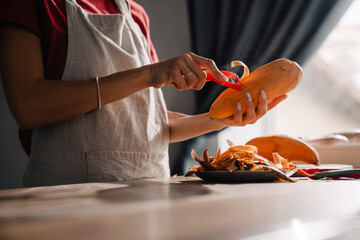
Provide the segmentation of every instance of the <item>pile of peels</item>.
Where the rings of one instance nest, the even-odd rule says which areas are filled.
[[[184,176],[191,176],[197,171],[231,171],[229,172],[238,171],[272,171],[276,173],[280,180],[284,180],[290,182],[294,182],[294,180],[287,176],[283,171],[286,170],[292,170],[296,169],[296,165],[290,162],[286,159],[276,152],[272,152],[272,161],[259,155],[257,147],[252,145],[241,145],[235,146],[232,142],[228,140],[230,148],[223,153],[220,153],[220,147],[218,150],[216,157],[210,156],[209,157],[208,150],[205,150],[203,154],[203,160],[200,159],[196,154],[194,150],[192,150],[191,155],[200,165],[189,169],[191,170]]]

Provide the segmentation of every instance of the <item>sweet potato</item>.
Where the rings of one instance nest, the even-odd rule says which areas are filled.
[[[242,84],[242,90],[239,91],[229,88],[222,92],[213,103],[210,109],[210,118],[214,119],[219,118],[221,119],[233,116],[235,108],[238,102],[241,102],[242,113],[246,113],[245,95],[248,91],[251,95],[255,105],[257,108],[259,94],[261,90],[265,91],[269,102],[276,98],[289,92],[297,86],[302,77],[302,69],[296,62],[283,58],[271,62],[257,69],[248,76],[243,78],[236,84]]]
[[[287,136],[274,135],[272,136],[268,136],[255,138],[246,143],[246,145],[252,145],[257,147],[258,151],[258,155],[266,158],[270,160],[273,159],[272,153],[276,152],[286,159],[291,162],[303,162],[305,163],[319,165],[319,155],[315,149],[307,143],[299,139]]]

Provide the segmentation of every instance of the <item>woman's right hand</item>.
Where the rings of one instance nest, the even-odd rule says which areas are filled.
[[[160,88],[166,85],[174,85],[177,90],[182,91],[180,90],[191,89],[200,90],[204,86],[206,79],[206,74],[203,69],[205,69],[218,79],[222,81],[227,80],[227,77],[219,71],[213,60],[202,57],[197,55],[193,53],[187,53],[175,58],[171,59],[147,66],[149,71],[148,77],[150,82],[150,85],[156,88]]]

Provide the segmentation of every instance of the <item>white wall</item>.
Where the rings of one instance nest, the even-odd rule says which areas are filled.
[[[137,0],[137,2],[142,5],[148,13],[150,20],[150,27],[151,37],[158,54],[160,61],[175,57],[190,51],[190,41],[189,24],[187,15],[186,0],[154,0],[150,1],[146,0]],[[191,113],[194,108],[192,91],[190,90],[179,92],[170,86],[163,89],[167,105],[170,110],[183,112],[184,113]]]
[[[285,134],[297,137],[302,137],[306,139],[323,137],[332,133],[351,130],[360,128],[360,113],[359,90],[347,84],[347,79],[343,75],[336,72],[334,66],[327,64],[316,55],[303,67],[304,72],[303,79],[294,91],[290,93],[288,99],[279,105],[274,111],[275,115],[274,128],[274,133],[279,134]]]

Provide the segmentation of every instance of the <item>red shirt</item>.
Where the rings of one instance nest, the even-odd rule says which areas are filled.
[[[45,79],[54,80],[60,80],[64,70],[66,59],[68,40],[66,11],[65,0],[0,0],[0,22],[6,22],[21,25],[37,35],[41,40],[44,65]],[[148,41],[151,56],[154,62],[158,62],[158,58],[155,50],[150,38],[149,25],[149,18],[145,11],[140,5],[133,1],[129,0],[132,16],[134,20],[139,26]],[[114,0],[77,0],[77,3],[86,11],[90,13],[105,14],[115,14],[120,13]],[[26,152],[30,154],[30,149],[31,131],[26,131],[20,130],[19,134],[21,142]]]

